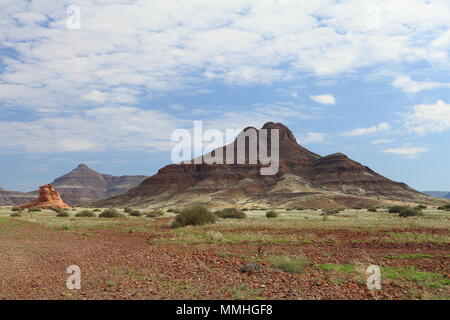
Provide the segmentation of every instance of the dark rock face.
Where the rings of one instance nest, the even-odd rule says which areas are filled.
[[[191,199],[201,196],[207,196],[208,201],[226,201],[233,203],[246,198],[247,203],[263,200],[267,203],[280,205],[302,201],[319,206],[321,201],[348,206],[358,201],[357,197],[367,197],[373,200],[381,197],[395,201],[428,202],[431,198],[401,183],[392,181],[339,153],[322,157],[300,146],[290,130],[284,124],[269,122],[262,127],[270,133],[272,129],[279,129],[279,172],[275,175],[264,176],[260,174],[261,163],[248,164],[248,156],[245,156],[246,164],[175,164],[164,167],[155,175],[145,180],[138,186],[121,195],[97,202],[97,206],[121,206],[129,204],[139,205],[160,204],[169,201],[176,203],[186,203]],[[225,158],[227,147],[234,148],[236,156],[237,144],[235,140],[234,146],[229,145],[215,150],[212,155],[221,148]],[[269,151],[271,143],[270,138],[267,143]]]
[[[63,200],[70,205],[79,205],[88,203],[97,200],[111,197],[124,192],[134,187],[147,178],[147,176],[113,176],[99,173],[91,169],[84,164],[80,164],[77,168],[66,174],[54,180],[52,183],[61,194]]]

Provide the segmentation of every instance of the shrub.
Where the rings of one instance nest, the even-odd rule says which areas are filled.
[[[306,259],[293,257],[283,256],[271,256],[267,259],[271,265],[273,269],[274,268],[280,269],[286,272],[293,273],[298,273],[302,272],[303,268],[308,265],[309,265],[309,263]]]
[[[41,212],[42,210],[43,209],[39,208],[31,207],[33,208],[29,208],[28,211],[29,212]]]
[[[427,206],[425,205],[418,205],[417,208],[422,210],[423,209],[427,209]]]
[[[106,218],[118,218],[123,217],[123,215],[115,209],[105,209],[99,216],[99,217]]]
[[[172,212],[175,213],[178,211],[176,209],[170,208],[166,211],[168,212]]]
[[[127,213],[131,216],[138,217],[142,216],[142,213],[138,210],[134,210],[130,211]]]
[[[377,208],[373,207],[369,207],[367,210],[370,212],[377,212]]]
[[[443,210],[450,211],[450,204],[446,204],[448,205],[441,206],[436,209],[440,210]]]
[[[276,218],[278,215],[276,211],[272,210],[271,211],[267,211],[266,213],[266,217],[269,218]]]
[[[70,215],[67,211],[63,211],[63,210],[59,212],[58,212],[56,216],[59,217],[69,217]]]
[[[75,217],[95,217],[95,215],[92,211],[88,210],[83,210],[81,211],[76,214],[75,213]]]
[[[16,212],[20,212],[23,211],[23,208],[18,207],[14,207],[13,206],[12,211]]]
[[[238,210],[234,208],[227,208],[220,211],[216,211],[215,213],[218,217],[226,219],[242,219],[246,218],[246,216],[245,212]]]
[[[11,214],[10,217],[21,217],[22,215],[22,214],[18,212],[15,212]]]
[[[124,212],[126,213],[130,213],[129,214],[134,211],[134,209],[127,207],[125,209],[124,207]]]
[[[101,210],[97,208],[98,209],[94,209],[93,212],[100,212]]]
[[[249,211],[249,209],[247,208],[243,208],[242,211]]]
[[[155,210],[155,211],[148,212],[146,215],[146,217],[151,218],[159,217],[163,215],[164,214],[163,212],[159,210]]]
[[[205,224],[214,223],[216,219],[216,215],[215,215],[202,206],[194,206],[189,208],[185,209],[177,215],[172,225],[173,228],[177,228],[182,227],[189,225],[196,226]]]
[[[399,214],[400,217],[404,217],[415,216],[422,215],[422,213],[420,209],[416,208],[413,208],[407,207],[403,209],[402,210]]]
[[[397,206],[399,205],[391,207],[389,209],[389,213],[399,213],[403,210],[409,208],[405,206]]]

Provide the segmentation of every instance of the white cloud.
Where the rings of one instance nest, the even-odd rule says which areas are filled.
[[[416,105],[412,107],[412,111],[405,116],[404,123],[406,127],[409,131],[421,134],[434,133],[438,133],[450,130],[450,105],[439,99],[435,104],[426,104]]]
[[[359,128],[349,131],[343,133],[342,135],[347,136],[358,136],[370,134],[385,132],[389,130],[390,130],[391,126],[389,123],[383,122],[376,126],[371,127],[367,128]]]
[[[107,106],[68,112],[62,115],[50,113],[43,118],[30,121],[0,121],[0,152],[33,153],[46,153],[92,151],[114,151],[137,150],[150,152],[170,150],[174,144],[171,140],[171,133],[178,128],[193,129],[193,120],[188,120],[177,117],[166,112],[123,106]],[[212,128],[225,131],[227,129],[241,130],[248,126],[261,127],[265,122],[272,121],[287,123],[295,119],[311,119],[313,116],[303,112],[303,106],[285,102],[281,102],[268,105],[253,105],[252,111],[228,111],[227,108],[193,109],[190,113],[202,119],[206,129]],[[170,110],[183,111],[183,106],[175,105],[169,105]]]
[[[372,144],[387,144],[395,141],[395,139],[376,139],[378,140],[374,140],[373,139]]]
[[[323,94],[325,95],[310,96],[310,98],[314,101],[322,104],[326,104],[328,105],[332,104],[336,104],[336,101],[334,96],[330,94]]]
[[[420,154],[425,152],[429,150],[428,148],[419,147],[405,146],[406,147],[394,148],[393,148],[382,150],[382,152],[406,156],[411,158],[415,158],[419,156]]]
[[[34,1],[19,0],[0,3],[0,42],[16,54],[2,59],[5,68],[0,74],[0,97],[5,103],[15,106],[64,108],[69,105],[79,107],[111,102],[128,104],[136,102],[143,96],[161,91],[195,87],[194,93],[207,81],[215,81],[246,85],[298,79],[305,76],[334,76],[348,74],[365,67],[391,64],[398,65],[425,61],[438,70],[449,65],[448,40],[450,5],[448,1],[403,0],[393,1],[370,0],[370,6],[379,5],[382,14],[380,28],[368,30],[367,26],[369,5],[367,1],[353,0],[342,2],[323,0],[302,2],[295,0],[228,0],[184,2],[175,0],[155,1],[113,1],[75,0],[71,2],[81,8],[82,26],[81,30],[67,30],[66,2],[47,1],[38,5]],[[128,90],[124,93],[113,93],[118,89]]]
[[[314,132],[310,132],[308,133],[307,133],[306,137],[300,140],[300,143],[308,144],[311,143],[318,143],[322,142],[326,139],[328,135],[324,133]]]
[[[409,76],[397,76],[393,82],[393,85],[398,88],[407,93],[417,93],[425,90],[429,90],[441,88],[450,88],[450,83],[442,83],[430,81],[420,81],[422,82],[412,80]]]

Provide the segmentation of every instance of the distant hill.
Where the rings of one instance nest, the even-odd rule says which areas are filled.
[[[68,204],[72,206],[75,205],[85,204],[93,201],[110,197],[123,193],[139,184],[148,177],[146,176],[115,176],[99,173],[93,170],[84,164],[80,164],[77,168],[66,174],[56,179],[51,183],[61,195],[62,199]]]
[[[0,205],[7,206],[21,205],[29,202],[36,198],[39,195],[35,192],[30,192],[28,193],[15,191],[11,191],[0,188]]]
[[[424,191],[423,193],[427,194],[431,196],[441,198],[450,199],[450,192],[448,191]]]
[[[80,164],[78,167],[66,174],[56,179],[51,183],[60,194],[64,202],[72,206],[86,204],[90,202],[114,196],[125,192],[141,183],[148,177],[143,175],[135,176],[115,176],[99,173],[93,170],[84,164]],[[40,194],[36,191],[25,193],[0,189],[0,205],[20,205],[28,202],[36,198]]]
[[[182,206],[193,204],[204,204],[212,207],[229,206],[238,206],[247,207],[251,206],[266,207],[280,206],[287,207],[346,207],[376,205],[382,205],[388,203],[411,203],[434,204],[440,201],[411,188],[405,184],[388,179],[341,153],[337,153],[322,157],[299,145],[290,130],[284,124],[269,122],[262,127],[269,130],[279,129],[279,172],[272,176],[261,176],[260,171],[263,164],[248,164],[248,145],[242,158],[247,159],[246,164],[175,164],[164,167],[155,175],[145,180],[138,186],[120,195],[93,203],[97,206],[146,206],[159,207]],[[221,154],[226,157],[228,147],[221,147],[209,154]],[[234,158],[237,153],[237,140],[229,146],[230,151],[234,147]],[[250,129],[258,131],[254,128],[246,128],[244,132]],[[272,144],[269,139],[267,145]]]

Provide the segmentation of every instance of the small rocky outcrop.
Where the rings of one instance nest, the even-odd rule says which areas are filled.
[[[36,207],[43,208],[58,208],[65,209],[70,208],[62,199],[60,195],[56,190],[50,183],[39,188],[39,198],[23,205],[19,207],[26,208]]]

